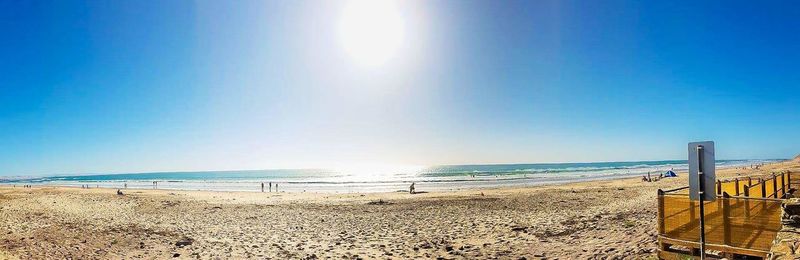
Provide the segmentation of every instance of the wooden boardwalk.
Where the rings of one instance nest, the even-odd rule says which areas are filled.
[[[796,181],[787,174],[779,174],[760,179],[756,182],[740,180],[727,182],[728,186],[718,182],[718,191],[722,194],[714,201],[705,203],[705,230],[707,250],[721,251],[724,256],[744,255],[765,258],[781,225],[780,221],[782,197],[791,189],[790,183]],[[659,191],[658,203],[659,259],[673,259],[699,255],[699,202],[690,200],[684,189],[676,189],[685,193]],[[756,196],[730,196],[729,191],[742,193]],[[688,249],[682,251],[675,248]]]

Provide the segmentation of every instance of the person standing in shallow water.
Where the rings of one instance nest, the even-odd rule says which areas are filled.
[[[415,194],[415,184],[413,181],[412,184],[410,186],[409,193],[411,194]]]
[[[261,184],[261,191],[263,194],[265,186],[263,182]]]

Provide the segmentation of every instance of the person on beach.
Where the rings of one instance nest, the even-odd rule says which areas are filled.
[[[127,183],[124,183],[124,189],[127,189]]]
[[[261,184],[261,191],[263,194],[265,186],[263,182]]]
[[[278,189],[278,183],[276,183],[275,186],[275,192],[279,192]]]
[[[413,181],[411,185],[410,184],[409,193],[411,194],[415,194],[415,184]]]
[[[272,192],[272,182],[269,182],[269,192]]]

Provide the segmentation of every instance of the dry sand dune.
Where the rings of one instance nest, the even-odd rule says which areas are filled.
[[[307,259],[319,258],[380,259],[434,258],[455,259],[481,259],[485,258],[526,259],[639,259],[652,257],[656,248],[656,189],[686,186],[685,173],[678,177],[651,183],[641,182],[638,178],[522,188],[506,188],[418,194],[392,193],[365,194],[263,193],[145,190],[127,190],[124,196],[115,195],[115,190],[46,187],[29,189],[4,187],[0,189],[0,258],[41,259],[65,258],[88,259],[238,258]],[[719,171],[718,176],[753,175],[788,169],[800,170],[800,162],[785,162],[768,165],[758,170],[730,169]]]

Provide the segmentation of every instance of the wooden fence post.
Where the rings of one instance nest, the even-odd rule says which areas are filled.
[[[764,180],[760,180],[759,184],[761,185],[761,196],[762,198],[766,198],[766,187],[765,189],[766,184]]]
[[[724,245],[729,246],[731,243],[731,238],[730,215],[730,201],[731,199],[728,193],[726,191],[723,195],[722,201],[723,223],[723,229]]]
[[[739,196],[740,194],[740,187],[739,180],[737,177],[735,180],[735,190],[736,196]]]
[[[659,234],[665,234],[665,222],[664,215],[665,217],[664,208],[664,191],[660,189],[658,189],[658,216]]]
[[[722,194],[722,184],[720,180],[717,180],[717,190],[716,194]]]
[[[781,172],[781,194],[780,198],[784,198],[782,197],[786,194],[787,188],[786,189],[785,173],[783,172]]]
[[[773,175],[773,184],[774,198],[778,198],[777,185],[777,176],[775,175]]]
[[[749,218],[750,216],[750,203],[751,199],[743,199],[744,205],[744,212],[745,218]],[[748,185],[745,189],[745,197],[750,197],[750,186]],[[752,183],[752,182],[749,176],[748,179],[748,183]]]

